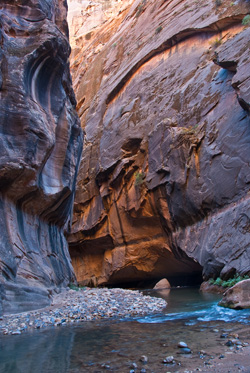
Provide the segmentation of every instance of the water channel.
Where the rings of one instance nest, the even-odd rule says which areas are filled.
[[[103,372],[107,371],[118,372],[139,372],[143,369],[150,373],[186,371],[181,369],[187,367],[190,359],[197,359],[197,365],[201,360],[200,350],[208,350],[216,354],[216,343],[223,343],[219,336],[223,332],[243,331],[250,323],[250,310],[235,311],[219,307],[217,304],[220,296],[212,294],[201,294],[197,288],[178,288],[170,290],[152,291],[145,291],[146,294],[165,298],[169,306],[159,314],[131,319],[87,322],[72,326],[64,326],[42,330],[37,330],[20,335],[0,337],[0,373],[48,373]],[[177,342],[185,341],[192,350],[192,355],[178,356]],[[168,366],[162,363],[163,358],[170,355],[176,356],[176,364]],[[141,355],[146,355],[149,362],[140,362]]]

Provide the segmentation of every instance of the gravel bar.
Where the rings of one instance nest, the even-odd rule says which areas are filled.
[[[70,289],[54,296],[51,306],[41,309],[17,314],[3,315],[0,321],[0,334],[11,335],[17,335],[32,329],[39,329],[50,326],[57,326],[95,320],[115,318],[127,318],[160,312],[166,307],[167,303],[164,299],[149,296],[145,296],[137,290],[111,289],[102,288],[88,289],[79,289],[78,291]]]

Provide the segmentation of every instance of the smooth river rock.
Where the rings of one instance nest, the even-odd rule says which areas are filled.
[[[0,227],[1,234],[0,247],[0,312],[14,312],[43,306],[50,303],[50,295],[56,289],[62,287],[75,280],[64,232],[69,229],[76,181],[76,176],[82,149],[82,133],[75,108],[76,102],[72,88],[68,59],[70,50],[66,17],[67,13],[67,1],[26,0],[3,0],[0,5],[0,38],[1,42],[0,57]]]
[[[234,309],[241,309],[250,308],[250,279],[239,282],[235,285],[224,292],[222,300],[219,303],[220,306],[226,307]]]
[[[155,290],[166,289],[170,289],[171,287],[170,283],[169,282],[166,278],[163,279],[157,282],[153,289]]]

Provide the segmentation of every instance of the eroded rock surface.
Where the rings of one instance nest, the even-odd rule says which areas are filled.
[[[221,286],[220,286],[213,284],[212,284],[208,281],[203,281],[200,287],[200,291],[205,293],[209,293],[222,294],[227,290]]]
[[[68,60],[70,49],[68,41],[67,12],[66,1],[22,0],[7,0],[0,3],[0,131],[0,228],[1,232],[0,251],[0,312],[19,311],[49,304],[49,295],[54,289],[67,284],[75,279],[68,251],[68,246],[64,236],[64,231],[70,223],[76,178],[76,173],[81,155],[82,141],[82,132],[75,109],[76,103],[71,84]]]
[[[222,300],[219,303],[220,306],[226,307],[234,309],[241,309],[250,308],[250,280],[245,280],[238,283],[229,289],[225,292],[224,292]]]
[[[250,221],[249,186],[250,182],[249,59],[249,46],[250,28],[242,26],[242,19],[250,10],[249,1],[232,2],[225,0],[218,7],[215,1],[141,1],[137,0],[123,9],[120,13],[76,37],[71,62],[74,85],[82,127],[86,130],[85,149],[81,164],[75,203],[73,228],[69,239],[71,255],[78,280],[83,283],[111,283],[198,273],[202,266],[204,279],[214,276],[227,277],[236,271],[242,274],[250,271]]]

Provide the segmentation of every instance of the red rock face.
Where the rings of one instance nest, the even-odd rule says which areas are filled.
[[[69,256],[67,244],[63,233],[70,221],[76,176],[82,145],[82,134],[75,109],[75,100],[71,85],[68,61],[69,52],[68,33],[66,18],[66,2],[54,0],[49,2],[44,0],[14,1],[1,1],[0,8],[0,129],[1,133],[0,144],[0,217],[1,239],[0,245],[1,289],[1,308],[6,312],[41,306],[49,302],[49,291],[75,280]]]
[[[116,283],[129,281],[198,273],[202,266],[204,278],[220,275],[225,277],[234,272],[245,273],[250,271],[249,250],[250,219],[249,200],[250,165],[249,80],[249,41],[250,28],[242,25],[242,19],[250,10],[249,2],[243,1],[233,3],[225,0],[219,7],[214,0],[198,2],[192,1],[136,1],[110,20],[76,39],[71,61],[74,85],[78,103],[78,110],[86,135],[76,194],[73,226],[69,240],[73,264],[78,280],[86,284]]]

